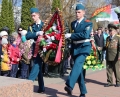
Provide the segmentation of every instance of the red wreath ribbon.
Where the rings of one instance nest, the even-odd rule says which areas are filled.
[[[36,57],[40,48],[39,47],[40,41],[41,41],[43,37],[42,36],[38,36],[38,38],[35,45],[35,48],[33,57]]]
[[[97,52],[96,47],[93,40],[91,40],[92,48],[94,52],[93,52],[95,57],[97,57]]]
[[[62,53],[61,49],[62,45],[62,36],[61,38],[62,34],[62,28],[61,30],[62,26],[60,21],[60,17],[58,13],[57,18],[57,24],[60,35],[60,39],[58,49],[56,54],[55,61],[56,63],[60,63],[62,57]]]

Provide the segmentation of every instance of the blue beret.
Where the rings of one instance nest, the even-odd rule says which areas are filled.
[[[33,13],[39,13],[39,9],[37,8],[31,8],[30,11],[31,15]]]
[[[85,7],[81,4],[77,4],[76,6],[76,10],[85,10]]]

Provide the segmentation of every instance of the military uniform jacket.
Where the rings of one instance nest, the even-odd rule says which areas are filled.
[[[34,39],[35,42],[37,39],[36,32],[41,31],[42,28],[44,23],[41,21],[41,23],[38,28],[38,24],[37,26],[36,23],[34,23],[30,26],[28,27],[28,31],[26,35],[26,39],[29,40],[30,39]]]
[[[38,24],[37,26],[36,23],[33,23],[32,25],[28,27],[28,31],[26,35],[26,39],[29,40],[30,39],[34,39],[34,41],[36,41],[38,37],[37,35],[36,37],[36,34],[39,30],[40,32],[44,24],[41,20],[41,23],[38,28]],[[35,43],[33,43],[32,51],[32,55],[33,53],[34,55]]]
[[[107,38],[106,43],[106,61],[111,61],[118,60],[118,59],[120,56],[120,36],[116,35],[115,35],[112,40],[109,35]]]
[[[71,24],[72,32],[73,32],[71,36],[71,40],[74,41],[78,41],[88,39],[90,39],[90,34],[92,30],[92,25],[93,27],[92,22],[89,21],[84,18],[79,24],[76,28],[75,25],[77,21],[77,20],[72,22]],[[89,42],[83,42],[85,43],[80,43],[76,44],[72,43],[71,48],[72,54],[73,56],[83,53],[85,53],[89,55],[91,50],[91,43]]]

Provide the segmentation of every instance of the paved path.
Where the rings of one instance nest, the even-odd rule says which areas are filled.
[[[120,87],[113,87],[115,86],[109,87],[104,87],[104,86],[106,82],[106,70],[104,69],[105,70],[98,71],[92,72],[94,71],[87,72],[86,81],[87,81],[86,85],[88,92],[86,96],[87,97],[120,97]],[[45,94],[41,94],[37,93],[36,92],[38,88],[37,84],[35,81],[34,84],[35,84],[34,89],[34,97],[78,97],[80,94],[79,88],[77,84],[76,83],[75,87],[73,91],[73,95],[72,96],[68,95],[67,94],[64,90],[65,84],[65,79],[67,78],[67,74],[63,79],[61,78],[44,78],[45,82]],[[115,84],[115,81],[114,82]]]

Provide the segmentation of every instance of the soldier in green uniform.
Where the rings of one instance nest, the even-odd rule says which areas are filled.
[[[120,62],[119,64],[120,60],[120,36],[118,35],[117,34],[117,26],[116,26],[113,24],[108,24],[108,27],[110,36],[107,37],[106,44],[106,64],[107,78],[107,84],[104,86],[107,87],[113,86],[113,79],[112,77],[113,71],[116,79],[116,85],[114,86],[119,87],[120,87]]]

